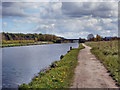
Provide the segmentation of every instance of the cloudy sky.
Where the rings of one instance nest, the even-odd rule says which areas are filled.
[[[2,11],[2,29],[4,32],[25,33],[38,33],[49,34],[53,34],[67,38],[80,38],[78,37],[86,38],[88,34],[92,33],[93,34],[95,35],[98,34],[104,37],[105,36],[118,36],[118,1],[114,0],[110,1],[111,0],[103,2],[103,0],[99,1],[95,0],[93,2],[89,2],[88,0],[77,2],[73,2],[72,0],[68,2],[64,1],[49,1],[47,0],[43,2],[39,0],[36,2],[34,1],[36,0],[12,0],[14,1],[8,0],[3,0],[2,3],[0,10]]]

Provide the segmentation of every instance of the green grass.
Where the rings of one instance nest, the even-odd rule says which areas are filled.
[[[116,82],[117,85],[120,86],[120,62],[118,56],[118,49],[120,46],[118,48],[118,41],[103,41],[99,42],[88,42],[85,44],[92,47],[91,51],[94,55],[95,53],[95,55],[104,65],[108,70],[109,73],[110,71],[110,76],[112,76],[112,77]]]
[[[22,46],[34,45],[38,45],[49,44],[53,44],[53,42],[40,43],[38,43],[34,42],[34,43],[27,42],[25,43],[18,43],[6,44],[1,44],[0,47],[9,47]]]
[[[46,72],[41,73],[41,71],[38,76],[35,76],[29,84],[23,84],[18,87],[21,88],[27,88],[25,89],[30,88],[69,88],[73,80],[74,70],[77,64],[77,58],[79,50],[85,48],[81,45],[83,44],[80,44],[79,48],[75,49],[72,50],[68,53],[59,61],[55,61],[54,63],[58,65],[54,68],[51,68],[51,70]]]
[[[5,41],[7,40],[2,40],[2,44],[14,44],[27,43],[35,43],[35,40],[11,40]]]

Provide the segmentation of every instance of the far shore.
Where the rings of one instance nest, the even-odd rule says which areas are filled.
[[[13,44],[15,43],[11,44],[1,44],[0,47],[2,48],[7,47],[11,47],[24,46],[28,46],[35,45],[39,45],[52,44],[63,44],[61,43],[57,43],[51,42],[47,42],[43,41],[45,42],[39,41],[41,42],[29,43],[17,43]]]
[[[30,43],[17,43],[13,44],[15,43],[11,44],[1,44],[0,47],[4,48],[5,47],[10,47],[23,46],[36,45],[51,44],[53,44],[53,42],[47,42],[43,41],[43,43],[41,40],[40,42]]]

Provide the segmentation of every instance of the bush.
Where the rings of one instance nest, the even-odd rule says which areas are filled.
[[[63,59],[64,57],[64,55],[62,55],[61,54],[60,59]]]

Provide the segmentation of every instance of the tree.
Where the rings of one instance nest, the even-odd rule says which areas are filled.
[[[85,43],[85,39],[79,38],[79,43]]]
[[[39,38],[35,37],[35,41],[38,41],[38,39]]]
[[[102,40],[101,36],[97,34],[96,39],[97,41],[101,41]]]
[[[88,40],[90,41],[94,40],[94,35],[93,34],[89,34],[87,37]]]

